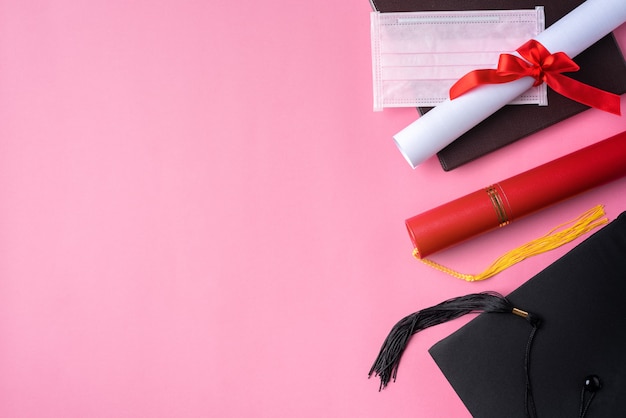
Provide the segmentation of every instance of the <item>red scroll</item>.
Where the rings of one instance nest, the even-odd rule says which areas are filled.
[[[626,175],[626,131],[595,144],[465,196],[406,220],[406,225],[415,249],[416,257],[422,258],[476,236],[505,225],[515,220],[598,186],[602,185]]]

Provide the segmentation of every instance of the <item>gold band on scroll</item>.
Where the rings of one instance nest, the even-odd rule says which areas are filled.
[[[489,186],[486,190],[498,218],[500,228],[510,223],[510,221],[506,212],[502,198],[499,193],[495,186]]]

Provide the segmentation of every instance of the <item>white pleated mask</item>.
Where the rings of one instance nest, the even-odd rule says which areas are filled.
[[[398,107],[435,106],[448,98],[450,87],[461,77],[472,70],[496,68],[500,53],[511,53],[543,30],[545,26],[543,7],[525,10],[502,10],[472,11],[371,13],[371,32],[374,102],[374,110],[379,111],[386,107]],[[547,105],[547,88],[542,84],[527,91],[510,104]]]

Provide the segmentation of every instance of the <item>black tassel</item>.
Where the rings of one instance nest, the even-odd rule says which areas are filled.
[[[512,313],[525,318],[534,326],[538,326],[538,319],[531,314],[515,308],[505,297],[495,292],[482,292],[458,297],[447,300],[437,305],[430,307],[409,315],[401,320],[393,327],[381,348],[377,358],[369,372],[369,378],[373,375],[380,377],[381,382],[379,390],[385,388],[391,379],[396,380],[397,372],[401,357],[412,335],[422,330],[432,326],[444,323],[470,313],[486,312],[493,313]]]

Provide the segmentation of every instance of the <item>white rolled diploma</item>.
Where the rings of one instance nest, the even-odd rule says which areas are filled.
[[[393,137],[399,149],[409,163],[414,168],[438,152],[466,132],[530,88],[535,81],[532,77],[525,77],[508,83],[481,85],[453,100],[448,99],[435,107]],[[544,46],[550,53],[563,52],[572,58],[579,54],[626,21],[626,0],[587,0],[534,38]]]

